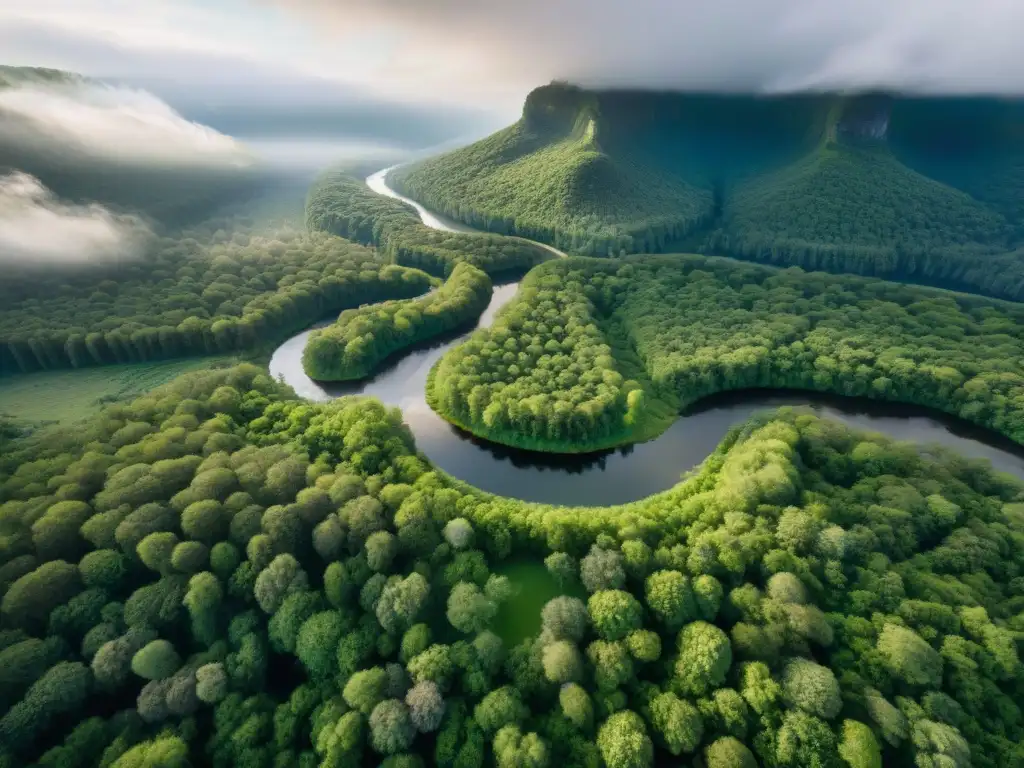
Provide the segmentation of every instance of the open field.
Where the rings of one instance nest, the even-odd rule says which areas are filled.
[[[0,414],[16,416],[18,420],[34,424],[56,423],[69,424],[92,415],[106,403],[133,399],[187,372],[220,367],[235,360],[227,355],[180,360],[38,372],[0,378]]]

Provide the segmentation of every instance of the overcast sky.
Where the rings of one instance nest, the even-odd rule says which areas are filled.
[[[1015,0],[5,0],[0,3],[0,47],[5,63],[56,66],[95,75],[157,81],[246,101],[253,98],[285,104],[317,94],[358,98],[360,93],[400,100],[482,105],[502,114],[515,114],[527,90],[557,77],[593,85],[760,91],[810,88],[887,87],[936,91],[1024,93],[1024,47],[1019,42],[1024,23],[1024,1]]]

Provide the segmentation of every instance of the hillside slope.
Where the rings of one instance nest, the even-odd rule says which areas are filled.
[[[433,208],[477,227],[541,239],[586,255],[694,250],[833,271],[878,274],[1014,299],[1024,298],[1024,262],[1018,249],[1024,242],[1024,102],[971,99],[919,98],[873,94],[850,96],[828,94],[767,97],[587,90],[554,83],[531,92],[519,122],[469,147],[401,169],[391,177],[395,186]]]
[[[591,111],[583,108],[570,123],[567,115],[533,114],[529,106],[522,121],[471,146],[394,172],[390,179],[397,188],[437,210],[472,225],[504,234],[515,234],[547,242],[565,250],[596,255],[614,255],[624,252],[656,250],[707,222],[713,213],[712,191],[626,157],[603,150],[600,119]]]
[[[726,198],[722,223],[723,237],[713,240],[717,248],[736,255],[757,257],[771,251],[788,253],[790,261],[811,269],[821,267],[866,274],[914,273],[913,259],[957,251],[978,254],[1005,251],[1010,241],[1010,226],[1002,215],[962,192],[925,176],[900,163],[884,146],[855,147],[831,142],[793,164],[737,185]]]

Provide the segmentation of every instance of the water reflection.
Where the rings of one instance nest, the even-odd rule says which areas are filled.
[[[281,345],[269,363],[273,377],[282,377],[305,399],[325,401],[346,395],[365,393],[401,409],[419,448],[437,467],[483,490],[524,500],[563,504],[598,505],[625,503],[672,487],[685,472],[700,464],[730,430],[759,411],[785,406],[804,406],[823,417],[835,419],[858,429],[880,432],[901,440],[940,444],[967,456],[988,459],[996,468],[1024,478],[1024,449],[995,434],[923,408],[805,392],[744,391],[719,394],[699,402],[662,435],[651,441],[618,449],[583,455],[558,455],[519,450],[481,440],[446,423],[425,403],[424,394],[428,371],[445,352],[469,334],[460,332],[422,345],[394,359],[368,381],[330,386],[311,381],[302,370],[301,357],[308,331]],[[513,297],[517,283],[498,286],[477,327],[489,327],[498,309]]]
[[[746,421],[755,413],[784,406],[805,406],[821,417],[835,419],[857,429],[882,433],[899,440],[939,444],[968,457],[988,459],[995,468],[1024,478],[1024,449],[1001,436],[924,408],[813,393],[754,390],[723,393],[699,402],[657,439],[623,448],[584,455],[556,455],[514,449],[481,440],[443,421],[424,401],[426,378],[432,366],[448,349],[462,341],[470,332],[457,333],[428,342],[398,356],[368,380],[354,384],[327,385],[311,381],[302,369],[301,358],[309,330],[279,346],[270,363],[270,373],[291,385],[301,397],[320,402],[346,395],[366,394],[401,408],[419,449],[440,469],[485,491],[522,500],[571,505],[610,505],[636,500],[674,486],[683,474],[701,463],[733,427]],[[429,211],[389,189],[384,181],[389,168],[366,179],[374,191],[414,204],[425,224],[440,229],[465,232],[473,230]],[[499,284],[476,327],[489,327],[497,311],[514,296],[519,283]]]

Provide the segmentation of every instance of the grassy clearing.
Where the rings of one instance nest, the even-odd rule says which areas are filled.
[[[223,356],[88,368],[48,371],[0,377],[0,414],[7,414],[19,422],[37,426],[53,423],[67,425],[88,417],[110,402],[131,400],[187,372],[218,367],[237,362],[235,358]]]
[[[542,563],[534,561],[518,561],[504,564],[495,570],[496,574],[508,577],[516,590],[514,596],[502,604],[492,626],[493,631],[503,640],[507,647],[511,647],[530,637],[535,637],[542,631],[541,611],[548,601],[563,594],[586,599],[586,593],[577,585],[571,585],[565,588],[559,586],[552,575]]]

